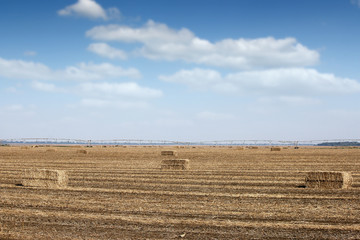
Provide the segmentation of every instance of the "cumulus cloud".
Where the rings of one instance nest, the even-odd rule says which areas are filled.
[[[62,93],[79,96],[81,99],[80,103],[73,105],[77,107],[120,108],[144,108],[148,106],[148,100],[161,97],[163,94],[161,90],[154,89],[141,86],[134,82],[115,83],[111,82],[93,83],[83,83],[76,85],[72,85],[64,87],[59,87],[54,84],[40,82],[38,81],[33,81],[32,88],[39,91],[58,93]]]
[[[133,68],[124,69],[124,68],[107,63],[96,64],[92,63],[80,63],[75,66],[69,66],[61,70],[54,70],[43,64],[29,61],[17,60],[7,60],[0,57],[0,76],[10,79],[28,80],[32,81],[30,85],[33,89],[44,92],[59,93],[81,97],[82,101],[77,106],[111,107],[114,108],[142,108],[148,106],[148,101],[152,99],[162,97],[163,94],[161,90],[141,86],[135,82],[117,82],[123,78],[129,78],[134,79],[142,77],[140,73],[137,69]],[[102,81],[96,83],[91,81]],[[61,82],[61,87],[57,86]]]
[[[140,86],[136,83],[132,82],[118,83],[112,83],[105,82],[101,83],[85,83],[80,85],[80,89],[82,93],[95,96],[105,96],[108,98],[114,97],[133,98],[141,98],[145,99],[152,98],[157,98],[162,96],[162,92],[159,90]]]
[[[47,77],[45,76],[50,76],[52,71],[45,65],[41,63],[31,62],[32,61],[12,60],[7,60],[0,57],[0,76],[6,77],[6,78],[29,79],[34,79],[45,80],[43,79]]]
[[[66,91],[63,89],[58,87],[54,84],[49,83],[45,83],[37,81],[33,81],[31,85],[33,89],[40,91],[49,92],[59,92]]]
[[[99,18],[105,20],[111,19],[118,18],[121,16],[120,11],[116,8],[110,8],[107,10],[103,9],[101,5],[99,5],[96,1],[92,0],[78,0],[76,3],[68,6],[63,9],[59,10],[58,13],[61,16],[77,16],[84,17],[92,19],[97,19]]]
[[[101,80],[107,78],[116,78],[125,77],[136,78],[140,78],[141,76],[140,72],[136,68],[123,69],[122,67],[113,65],[109,63],[93,64],[95,63],[81,63],[76,66],[67,67],[64,72],[66,77],[70,79],[89,80]]]
[[[152,99],[162,97],[162,91],[155,89],[144,87],[137,84],[133,82],[117,83],[104,82],[102,83],[86,83],[80,84],[77,88],[77,94],[81,94],[82,99],[79,106],[86,107],[109,108],[109,107],[114,108],[131,109],[136,108],[145,108],[149,106],[148,100]]]
[[[105,43],[93,43],[88,46],[88,50],[101,56],[104,57],[112,59],[119,59],[123,60],[127,59],[127,56],[125,52],[121,50],[114,48]]]
[[[249,94],[270,95],[280,95],[287,96],[291,95],[304,96],[326,94],[338,94],[355,93],[360,92],[360,83],[356,80],[338,77],[333,74],[323,73],[319,73],[317,70],[304,68],[288,68],[284,69],[276,69],[252,71],[247,71],[229,74],[225,76],[221,76],[217,71],[205,69],[182,70],[170,76],[159,76],[159,79],[170,82],[174,82],[181,83],[193,88],[207,90],[211,90],[224,93],[232,93],[245,95]]]
[[[124,69],[124,68],[107,63],[96,64],[92,63],[80,63],[75,66],[69,66],[62,70],[53,70],[44,64],[30,61],[16,60],[9,60],[0,58],[0,76],[13,79],[34,80],[39,80],[37,81],[46,80],[79,80],[84,81],[101,80],[126,77],[127,78],[140,78],[141,74],[137,69],[133,68]]]
[[[240,69],[263,68],[290,67],[299,67],[313,65],[317,63],[319,59],[319,55],[317,51],[309,49],[298,42],[293,38],[276,39],[271,37],[252,39],[226,39],[216,42],[212,42],[208,40],[199,38],[192,32],[185,28],[179,30],[171,29],[167,25],[155,22],[150,20],[143,26],[139,28],[134,28],[127,26],[114,25],[100,26],[95,27],[87,31],[86,35],[96,40],[103,41],[116,41],[130,43],[140,43],[144,46],[134,51],[149,59],[158,59],[171,61],[178,60],[183,60],[188,62],[213,66]]]
[[[223,82],[223,79],[220,73],[214,70],[209,69],[205,69],[195,68],[196,69],[188,70],[181,70],[170,76],[160,76],[159,79],[162,80],[170,82],[175,82],[184,84],[196,89],[201,90],[209,88],[210,86],[214,86],[218,84]]]

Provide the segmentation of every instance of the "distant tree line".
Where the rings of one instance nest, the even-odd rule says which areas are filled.
[[[360,146],[360,142],[323,142],[325,143],[320,143],[316,145],[318,146]]]

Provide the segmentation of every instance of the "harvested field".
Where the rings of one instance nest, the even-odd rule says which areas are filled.
[[[177,148],[178,155],[191,161],[191,169],[184,171],[162,171],[160,167],[162,159],[160,147],[125,147],[90,148],[86,150],[89,154],[76,154],[73,147],[50,147],[57,152],[44,154],[45,147],[24,149],[20,147],[0,147],[0,239],[197,239],[360,239],[360,149],[313,148],[283,149],[275,154],[267,148],[239,151],[235,148],[206,147],[188,148]],[[25,170],[34,168],[66,170],[69,178],[67,188],[26,187],[17,185]],[[351,189],[329,189],[305,188],[304,178],[308,172],[351,172],[353,180]]]

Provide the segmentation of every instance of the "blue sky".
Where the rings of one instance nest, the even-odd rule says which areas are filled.
[[[1,138],[42,137],[90,139],[154,139],[194,141],[198,140],[263,139],[286,140],[339,139],[359,138],[360,101],[360,34],[358,27],[360,20],[360,0],[302,0],[284,1],[250,0],[246,1],[226,0],[119,1],[111,0],[39,0],[35,1],[15,0],[5,0],[0,2],[0,98]]]

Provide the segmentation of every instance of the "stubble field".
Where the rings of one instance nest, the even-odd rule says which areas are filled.
[[[97,147],[87,148],[65,147],[44,147],[32,148],[16,146],[18,147],[0,147],[0,239],[360,239],[360,149],[313,148],[283,149],[278,152],[272,152],[269,148],[249,149],[240,150],[235,147],[138,147]],[[23,171],[30,168],[67,170],[69,177],[69,184],[67,188],[53,189],[20,186]],[[353,187],[349,189],[314,189],[304,188],[304,178],[307,171],[351,171],[354,180]],[[165,158],[159,153],[164,150],[176,150],[180,158],[190,159],[190,171],[160,171],[161,160]],[[87,154],[78,153],[78,149],[85,149]]]

